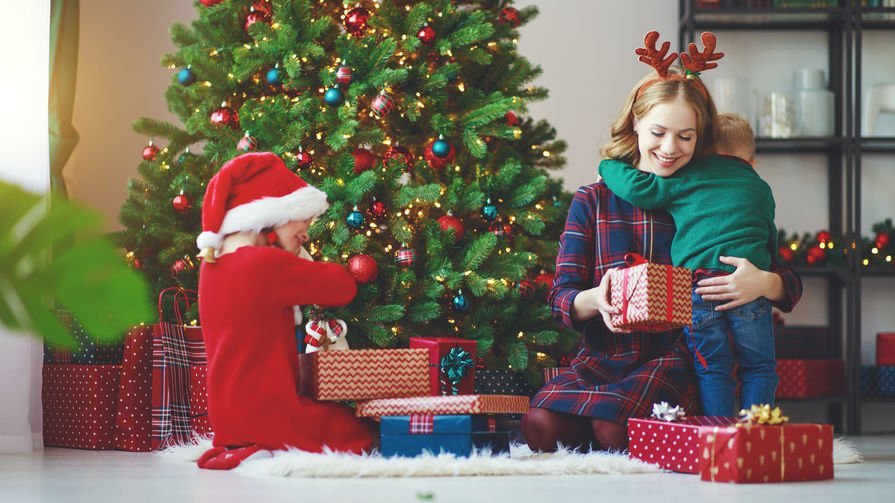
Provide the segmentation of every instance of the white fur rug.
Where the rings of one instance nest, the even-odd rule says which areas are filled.
[[[552,454],[534,454],[524,445],[512,444],[510,456],[494,456],[479,452],[468,458],[448,454],[428,455],[412,458],[384,458],[376,454],[362,456],[332,452],[320,454],[296,450],[268,452],[264,451],[249,458],[233,471],[246,475],[317,478],[368,478],[457,476],[556,475],[572,474],[577,475],[657,473],[662,471],[656,466],[629,458],[626,453],[594,452],[583,454],[564,449]],[[172,461],[193,462],[211,445],[210,439],[197,438],[194,444],[169,448],[159,454]],[[844,439],[834,439],[834,464],[863,463],[862,455]]]

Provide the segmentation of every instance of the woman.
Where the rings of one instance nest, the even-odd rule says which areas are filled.
[[[629,417],[647,417],[653,403],[662,401],[683,405],[690,414],[695,413],[697,405],[691,355],[680,330],[656,334],[624,331],[613,325],[609,316],[619,311],[609,304],[608,272],[623,265],[626,253],[636,252],[656,263],[670,264],[670,243],[676,227],[667,212],[643,211],[618,198],[601,182],[579,188],[573,199],[559,246],[554,284],[548,299],[555,318],[584,335],[570,369],[550,381],[532,398],[530,411],[523,417],[523,430],[531,450],[553,452],[559,443],[572,447],[621,450],[627,446],[626,422]],[[671,69],[667,75],[645,77],[632,89],[612,130],[612,141],[601,150],[604,157],[620,159],[641,169],[659,174],[682,167],[692,159],[706,156],[713,143],[716,111],[708,91],[698,79]],[[745,259],[728,258],[723,261],[738,268],[734,274],[701,280],[696,291],[708,301],[726,301],[718,309],[730,309],[763,296],[788,313],[801,297],[801,281],[795,273],[774,263],[771,272],[760,271]]]
[[[319,402],[296,393],[298,363],[294,329],[293,305],[314,304],[325,306],[347,305],[356,296],[356,284],[345,268],[338,264],[308,261],[301,257],[309,223],[327,209],[326,195],[290,171],[279,157],[271,153],[248,153],[232,159],[209,181],[202,207],[203,233],[196,239],[204,259],[200,270],[199,307],[208,358],[207,381],[209,418],[214,432],[214,446],[197,461],[201,469],[231,469],[256,452],[291,447],[313,452],[331,450],[357,453],[372,450],[373,437],[370,425],[355,417],[351,408],[340,404]]]

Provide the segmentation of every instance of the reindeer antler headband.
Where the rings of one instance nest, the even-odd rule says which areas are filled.
[[[723,57],[724,53],[714,52],[716,47],[716,36],[710,32],[702,33],[701,38],[704,49],[701,53],[693,42],[688,45],[689,54],[685,52],[668,54],[671,42],[665,41],[659,50],[655,47],[660,35],[657,31],[651,31],[644,37],[644,47],[635,49],[635,53],[639,56],[639,60],[649,65],[655,69],[658,76],[644,83],[637,92],[637,97],[647,88],[656,82],[664,80],[684,80],[691,79],[696,82],[701,92],[707,97],[708,93],[700,79],[698,78],[702,71],[712,69],[718,66],[715,62]],[[670,67],[674,62],[680,56],[682,65],[686,70],[684,74],[667,74]]]

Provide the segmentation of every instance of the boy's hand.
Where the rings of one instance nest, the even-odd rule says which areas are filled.
[[[730,301],[715,307],[716,311],[728,310],[750,302],[764,295],[767,290],[766,274],[770,274],[755,267],[748,259],[736,257],[723,257],[718,257],[722,263],[735,266],[736,270],[731,274],[723,276],[707,278],[699,281],[695,292],[708,301]]]

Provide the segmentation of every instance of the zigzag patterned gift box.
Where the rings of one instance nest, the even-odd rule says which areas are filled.
[[[523,414],[528,411],[530,398],[526,396],[504,395],[454,395],[450,396],[420,396],[407,398],[370,400],[356,403],[356,416],[361,417],[405,416],[416,414],[450,415],[511,414]]]
[[[628,420],[628,435],[630,456],[675,472],[692,474],[699,473],[699,431],[701,427],[712,426],[729,426],[737,422],[736,418],[719,416],[693,416],[671,422],[652,418],[632,418]]]
[[[652,263],[635,254],[627,254],[626,261],[631,266],[610,272],[611,288],[611,304],[622,311],[618,314],[612,315],[611,320],[618,327],[649,332],[659,332],[689,326],[692,318],[691,273],[687,268]]]
[[[430,391],[429,372],[429,351],[425,349],[359,349],[361,350],[323,351],[299,355],[300,376],[299,393],[320,400],[334,401],[363,400],[379,398],[392,398],[427,395]]]

